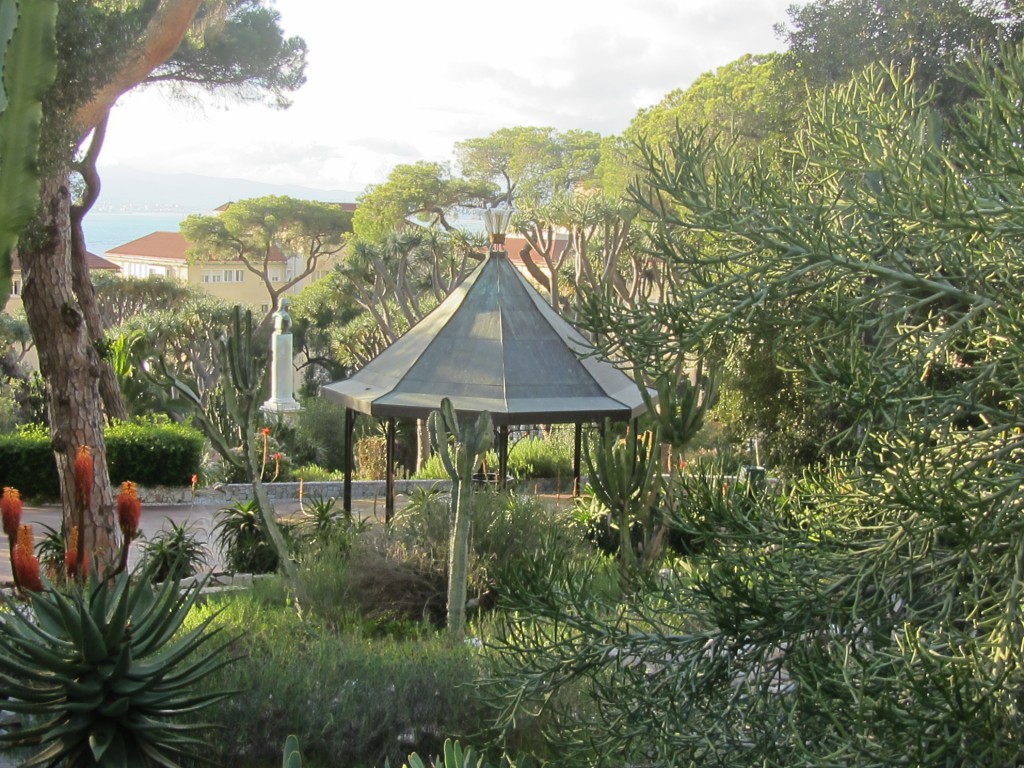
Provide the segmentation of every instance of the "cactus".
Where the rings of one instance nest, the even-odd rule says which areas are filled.
[[[645,386],[639,386],[648,413],[657,423],[660,440],[678,449],[684,447],[703,426],[707,412],[717,403],[720,374],[718,366],[709,365],[706,372],[703,365],[698,366],[695,377],[696,383],[678,372],[661,375],[655,383],[656,403]]]
[[[300,750],[297,736],[293,734],[286,738],[283,755],[282,768],[302,768],[303,762]]]
[[[35,213],[39,197],[39,181],[37,163],[42,115],[42,98],[56,76],[55,31],[57,0],[0,0],[0,135],[0,307],[10,293],[11,253],[23,228]]]
[[[591,493],[607,510],[620,529],[619,556],[624,574],[629,575],[638,563],[631,538],[634,521],[641,525],[645,538],[643,545],[644,566],[652,564],[658,554],[662,533],[653,530],[654,518],[653,512],[661,486],[661,477],[655,449],[659,443],[657,432],[639,435],[631,429],[623,440],[611,433],[585,454],[588,470]]]
[[[192,388],[175,376],[164,360],[158,362],[163,379],[161,383],[178,391],[192,407],[196,423],[223,459],[238,467],[244,467],[249,477],[266,533],[278,557],[278,562],[295,589],[299,590],[296,567],[290,558],[286,541],[276,521],[273,507],[262,481],[263,458],[256,450],[257,422],[260,406],[264,398],[265,371],[257,363],[258,356],[253,341],[254,334],[252,312],[236,306],[233,314],[230,333],[221,337],[218,343],[218,352],[225,369],[227,381],[223,389],[226,408],[241,430],[245,456],[238,457],[218,424],[214,413],[205,409],[200,398]]]
[[[452,481],[452,499],[451,530],[449,540],[449,577],[447,603],[449,633],[457,639],[464,635],[468,550],[472,511],[472,477],[480,461],[492,444],[493,438],[492,418],[488,412],[481,413],[475,424],[460,424],[449,399],[444,397],[439,410],[432,412],[428,419],[428,431],[432,449],[440,458]]]

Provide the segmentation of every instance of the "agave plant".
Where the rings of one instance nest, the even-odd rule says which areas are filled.
[[[0,734],[0,744],[40,747],[24,766],[176,766],[182,758],[194,757],[202,743],[194,734],[204,726],[177,722],[177,716],[195,711],[226,697],[229,693],[193,693],[196,682],[232,661],[224,644],[212,647],[208,643],[217,633],[206,622],[178,636],[178,630],[199,596],[198,586],[182,591],[173,579],[154,589],[148,573],[135,574],[121,573],[103,580],[91,578],[82,586],[72,586],[66,594],[51,587],[35,595],[28,605],[7,604],[0,616],[0,688],[5,693],[4,710],[28,716],[23,728]]]

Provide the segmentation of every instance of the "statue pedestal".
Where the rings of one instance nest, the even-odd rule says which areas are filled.
[[[287,299],[283,299],[281,308],[275,315],[275,330],[272,337],[271,397],[259,409],[268,414],[281,414],[290,413],[300,410],[302,406],[293,398],[293,353],[292,336],[290,332],[291,320],[287,312],[288,304]]]

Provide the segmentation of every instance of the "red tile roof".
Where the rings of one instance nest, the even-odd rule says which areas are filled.
[[[122,271],[120,266],[94,253],[87,251],[87,265],[90,270],[101,270]],[[12,271],[20,271],[20,262],[15,251],[12,255]]]
[[[108,255],[127,257],[139,257],[149,259],[184,263],[187,259],[186,254],[190,244],[180,232],[158,231],[106,251]],[[286,257],[275,245],[271,250],[270,262],[286,262]]]

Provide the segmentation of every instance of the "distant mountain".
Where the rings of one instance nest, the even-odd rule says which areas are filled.
[[[93,210],[97,212],[120,213],[208,213],[225,203],[250,198],[272,195],[283,195],[297,198],[330,202],[353,202],[360,193],[348,190],[324,190],[292,185],[279,185],[236,179],[209,177],[192,174],[164,174],[119,167],[101,168],[101,194]]]

